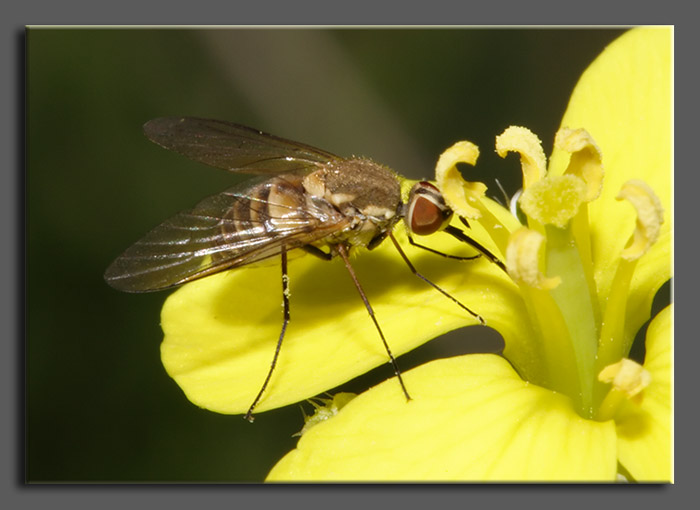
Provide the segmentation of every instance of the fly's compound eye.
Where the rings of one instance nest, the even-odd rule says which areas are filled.
[[[441,193],[434,185],[428,182],[423,181],[414,185],[409,194],[407,211],[405,221],[409,231],[417,235],[429,235],[445,228],[449,223],[454,212],[447,206]]]

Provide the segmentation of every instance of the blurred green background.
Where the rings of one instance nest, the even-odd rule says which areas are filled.
[[[614,29],[336,29],[332,30],[290,29],[64,29],[32,28],[27,31],[27,162],[26,478],[30,481],[260,481],[279,458],[294,447],[303,419],[298,405],[260,414],[252,426],[239,416],[218,415],[192,406],[165,372],[159,359],[159,313],[166,294],[126,295],[110,289],[101,277],[111,260],[155,225],[204,197],[227,188],[240,177],[199,165],[154,146],[142,136],[141,125],[152,117],[190,115],[235,121],[344,155],[370,156],[410,178],[431,177],[439,153],[457,140],[468,139],[481,147],[480,162],[469,177],[485,181],[493,194],[500,197],[494,177],[512,194],[519,186],[519,164],[514,156],[503,162],[493,151],[494,137],[509,125],[525,125],[539,135],[548,154],[570,93],[582,71],[622,31]],[[403,369],[458,349],[489,349],[498,338],[486,328],[472,328],[434,341],[398,360]],[[342,388],[355,392],[391,375],[388,365]]]

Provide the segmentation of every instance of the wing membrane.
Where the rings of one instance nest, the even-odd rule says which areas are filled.
[[[264,197],[269,196],[269,186],[279,186],[279,181],[286,181],[286,176],[279,176],[272,181],[268,180],[255,184],[245,183],[203,200],[192,210],[179,213],[154,229],[115,260],[105,273],[105,280],[116,289],[129,292],[145,292],[165,289],[224,270],[256,262],[279,254],[282,244],[289,250],[317,241],[344,227],[347,220],[337,211],[321,207],[289,205],[295,202],[269,204]]]
[[[151,120],[144,125],[144,133],[153,142],[196,161],[215,167],[235,172],[270,175],[303,171],[309,168],[316,168],[323,164],[340,158],[323,150],[272,135],[244,126],[223,121],[188,117],[165,117]]]

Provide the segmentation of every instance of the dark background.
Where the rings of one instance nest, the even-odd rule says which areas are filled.
[[[495,137],[509,125],[525,125],[541,137],[547,154],[572,89],[584,68],[622,31],[594,29],[270,30],[219,30],[41,29],[27,31],[26,318],[26,365],[26,479],[32,481],[259,481],[297,441],[292,436],[304,423],[298,405],[259,414],[253,426],[238,416],[223,416],[194,407],[164,371],[159,358],[159,313],[166,294],[132,295],[118,293],[103,283],[102,274],[113,258],[160,221],[231,185],[238,177],[197,164],[156,147],[143,137],[140,126],[151,118],[167,115],[195,115],[239,122],[341,154],[369,156],[412,178],[431,177],[438,154],[457,140],[468,139],[481,147],[481,158],[470,178],[486,181],[492,195],[500,196],[493,180],[496,176],[511,194],[520,183],[517,158],[502,161],[493,151]],[[403,369],[431,358],[447,355],[456,344],[459,349],[491,349],[498,336],[473,327],[468,332],[439,339],[399,359]],[[387,366],[345,387],[356,392],[390,375]]]

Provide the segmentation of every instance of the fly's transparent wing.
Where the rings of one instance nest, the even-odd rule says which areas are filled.
[[[196,161],[218,168],[241,173],[273,175],[281,173],[302,172],[309,169],[314,169],[340,158],[328,152],[303,144],[271,135],[245,126],[222,121],[189,117],[168,117],[154,119],[144,124],[144,133],[153,142]]]
[[[218,272],[256,262],[279,254],[282,245],[291,250],[319,240],[346,227],[347,219],[333,208],[322,203],[308,203],[300,185],[300,176],[282,175],[253,184],[245,183],[203,200],[192,210],[182,212],[158,226],[116,259],[105,273],[105,280],[116,289],[129,292],[145,292],[165,289]]]

